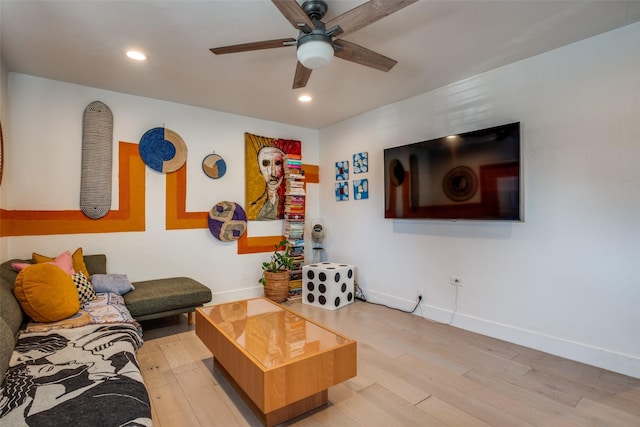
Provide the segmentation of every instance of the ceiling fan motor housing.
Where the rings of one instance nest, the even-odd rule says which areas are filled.
[[[321,0],[307,0],[301,6],[306,15],[312,20],[317,19],[315,20],[320,20],[327,13],[328,7],[325,1]]]

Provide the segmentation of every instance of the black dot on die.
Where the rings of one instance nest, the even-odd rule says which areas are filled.
[[[318,287],[319,291],[322,293],[326,293],[327,289],[325,285],[326,284],[320,284]]]
[[[347,299],[349,302],[352,301],[353,297],[353,295],[350,291],[347,296]]]
[[[340,298],[338,297],[336,297],[334,302],[335,306],[335,307],[339,307],[340,305]]]
[[[341,292],[344,293],[346,291],[347,287],[346,283],[343,283],[341,287]]]
[[[309,282],[308,281],[307,286],[308,291],[314,291],[315,287],[314,283],[313,282]]]
[[[353,271],[354,270],[350,269],[348,271],[348,278],[352,278],[353,276]]]
[[[319,273],[319,277],[320,281],[326,281],[326,274],[324,272],[320,272],[322,273]]]
[[[308,270],[307,273],[307,278],[311,280],[313,280],[315,276],[314,272],[312,270]]]
[[[334,278],[334,279],[337,284],[340,280],[340,274],[339,272],[337,273],[336,274]]]
[[[318,299],[318,300],[321,305],[325,305],[326,303],[326,299],[322,294]]]
[[[307,294],[307,298],[308,302],[313,303],[315,299],[314,295],[312,294]]]

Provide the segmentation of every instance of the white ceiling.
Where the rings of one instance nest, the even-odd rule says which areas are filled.
[[[296,62],[295,47],[289,47],[216,56],[208,48],[234,44],[298,36],[296,31],[269,0],[201,1],[66,1],[0,0],[0,51],[8,70],[88,86],[191,105],[310,128],[321,128],[387,104],[414,96],[473,75],[632,23],[640,20],[640,1],[441,1],[423,0],[343,38],[397,60],[398,64],[388,74],[336,58],[328,67],[313,72],[306,88],[291,90]],[[357,6],[364,1],[328,0],[329,9],[325,21]],[[132,48],[143,50],[150,58],[144,63],[135,63],[125,57],[125,51]],[[297,96],[309,93],[315,99],[308,105],[299,104]]]

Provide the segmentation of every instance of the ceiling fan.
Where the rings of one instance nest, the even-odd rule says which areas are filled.
[[[397,61],[345,40],[336,38],[356,31],[417,1],[418,0],[371,0],[340,15],[326,22],[321,21],[329,8],[324,0],[306,0],[301,6],[294,0],[271,0],[284,16],[299,32],[298,39],[289,38],[246,43],[209,49],[216,55],[297,45],[297,56],[298,60],[293,83],[293,89],[305,87],[313,70],[328,65],[334,56],[353,62],[387,72],[395,65]]]

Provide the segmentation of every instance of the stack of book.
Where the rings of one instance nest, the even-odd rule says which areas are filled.
[[[305,198],[305,178],[301,166],[301,156],[297,155],[288,155],[286,159],[285,170],[285,179],[284,230],[283,235],[287,239],[291,253],[294,258],[294,267],[291,271],[290,278],[290,298],[301,297],[302,289],[302,266],[304,263],[304,242]]]

